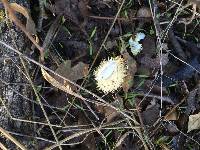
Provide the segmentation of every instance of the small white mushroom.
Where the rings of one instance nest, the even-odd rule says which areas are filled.
[[[99,66],[95,71],[94,73],[95,77],[95,79],[97,82],[97,87],[105,93],[113,92],[122,86],[123,80],[124,82],[124,78],[126,75],[126,69],[125,64],[123,58],[119,57],[115,57],[117,58],[110,58],[112,59],[102,61]]]

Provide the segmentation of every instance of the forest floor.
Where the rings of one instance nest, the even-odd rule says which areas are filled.
[[[8,24],[16,26],[26,34],[29,41],[27,51],[22,54],[18,50],[14,51],[27,62],[18,67],[26,65],[29,71],[24,73],[28,81],[27,85],[30,89],[29,100],[31,108],[31,116],[25,121],[31,125],[30,129],[18,131],[13,128],[13,132],[9,132],[10,136],[3,134],[7,139],[12,141],[9,137],[15,137],[16,147],[22,145],[28,149],[68,149],[72,150],[79,149],[98,150],[111,149],[124,150],[173,149],[177,150],[184,149],[200,150],[200,27],[200,0],[194,0],[121,0],[38,0],[30,1],[30,10],[23,5],[10,3],[7,7],[8,13],[7,17]],[[11,11],[20,13],[25,21],[16,21]],[[2,0],[4,7],[6,0]],[[0,19],[3,20],[3,13]],[[28,142],[24,143],[23,138]]]

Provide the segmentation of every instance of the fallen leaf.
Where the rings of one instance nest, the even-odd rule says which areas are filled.
[[[59,108],[60,108],[64,109],[68,103],[68,101],[67,101],[69,97],[68,96],[65,92],[61,91],[51,90],[52,91],[47,91],[44,93],[44,97],[48,102],[49,105],[52,106]]]
[[[10,3],[10,7],[15,11],[20,13],[25,17],[26,17],[28,20],[30,16],[28,10],[24,7],[16,3]]]
[[[171,135],[178,135],[176,134],[180,132],[179,131],[176,124],[172,122],[170,122],[164,125],[166,129],[170,134]]]
[[[150,126],[154,124],[156,122],[159,117],[159,105],[157,104],[149,104],[151,105],[147,106],[147,109],[141,113],[142,118],[145,125],[149,125]]]
[[[200,129],[200,111],[198,114],[192,115],[189,116],[188,127],[188,131],[186,132],[189,132],[196,129]]]
[[[166,120],[170,121],[174,120],[178,120],[178,114],[176,110],[174,110],[174,111],[170,113],[170,114],[165,117]]]
[[[10,7],[15,11],[22,14],[25,18],[26,16],[27,21],[26,22],[26,29],[32,34],[36,35],[36,31],[35,24],[31,16],[29,11],[28,10],[28,9],[23,6],[20,5],[16,3],[10,3]]]
[[[73,95],[74,92],[71,90],[70,85],[66,84],[63,84],[59,82],[45,71],[42,67],[41,70],[41,71],[44,78],[55,87],[63,91]]]
[[[77,65],[72,68],[72,72],[70,74],[69,79],[75,81],[79,80],[77,79],[82,79],[82,78],[87,76],[89,72],[88,70],[89,66],[89,65],[82,62],[79,62]]]
[[[72,69],[71,66],[71,61],[69,60],[67,60],[59,66],[57,70],[56,70],[58,74],[66,78],[71,81],[77,81],[77,80],[82,78],[88,74],[88,65],[81,62],[80,62],[75,66]],[[75,86],[72,86],[72,84],[60,77],[54,74],[51,75],[46,72],[42,67],[41,70],[41,71],[44,78],[55,87],[67,93],[79,98],[84,99],[82,96],[74,92]]]
[[[151,56],[156,54],[156,43],[154,38],[148,36],[145,38],[144,39],[142,42],[143,47],[142,52],[146,55],[147,55]]]
[[[118,110],[112,108],[108,106],[98,105],[96,105],[97,110],[101,113],[104,114],[105,118],[106,118],[107,122],[108,123],[112,121],[118,116],[121,114],[117,111]],[[118,108],[123,108],[123,102],[122,98],[117,95],[116,98],[116,100],[110,104],[112,104],[112,105]]]
[[[125,59],[127,66],[128,70],[127,71],[127,75],[124,80],[124,82],[122,86],[124,91],[127,92],[128,92],[128,91],[133,85],[134,76],[137,70],[137,65],[135,60],[130,56],[128,52],[126,52],[122,54],[124,59]]]
[[[88,71],[89,65],[82,62],[80,62],[76,65],[73,67],[71,67],[71,60],[67,60],[61,64],[60,65],[56,70],[55,72],[64,77],[70,80],[75,82],[80,79],[82,79],[82,78],[87,76],[88,75]],[[55,79],[61,83],[64,83],[63,79],[56,76],[54,76]],[[76,88],[71,85],[70,87],[74,90],[76,90]],[[68,81],[65,81],[65,85],[67,82]],[[68,84],[70,85],[69,82]]]

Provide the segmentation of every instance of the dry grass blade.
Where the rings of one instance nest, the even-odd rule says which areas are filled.
[[[16,147],[17,145],[20,149],[25,150],[26,150],[25,146],[24,146],[20,143],[13,137],[5,130],[4,129],[0,127],[0,132],[8,139],[12,141],[12,142],[16,144]]]
[[[115,148],[119,147],[125,139],[130,133],[133,133],[129,131],[130,132],[127,132],[120,137],[120,138],[115,145]]]
[[[27,75],[27,79],[28,79],[35,94],[36,98],[39,103],[40,106],[42,110],[46,120],[50,128],[55,140],[56,140],[56,143],[58,143],[59,149],[62,150],[62,148],[59,144],[59,142],[55,132],[50,121],[46,112],[42,103],[35,87],[34,86],[34,85],[30,76],[27,68],[23,59],[22,58],[21,56],[20,59],[20,60],[24,68]]]
[[[0,148],[3,150],[7,150],[7,149],[0,141]]]
[[[69,136],[66,138],[62,140],[61,140],[59,144],[63,144],[63,143],[68,141],[72,139],[80,136],[86,134],[94,132],[100,129],[98,128],[94,128],[90,129],[86,129],[85,131],[81,131],[70,136]],[[50,150],[55,148],[59,145],[57,144],[55,144],[50,147],[44,149],[46,150]]]

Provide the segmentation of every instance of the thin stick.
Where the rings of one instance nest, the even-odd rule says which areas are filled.
[[[10,140],[15,144],[16,144],[16,147],[17,145],[20,149],[24,150],[28,150],[24,147],[26,146],[24,146],[20,143],[12,136],[11,136],[7,131],[0,127],[0,131],[6,138]]]
[[[4,146],[6,145],[3,145],[0,141],[0,148],[3,150],[9,150]]]
[[[130,22],[134,20],[150,20],[153,18],[149,17],[139,17],[125,18],[117,17],[117,20],[120,21],[126,22]],[[116,18],[114,17],[110,17],[96,16],[91,16],[93,15],[89,16],[89,18],[101,20],[113,20]]]

